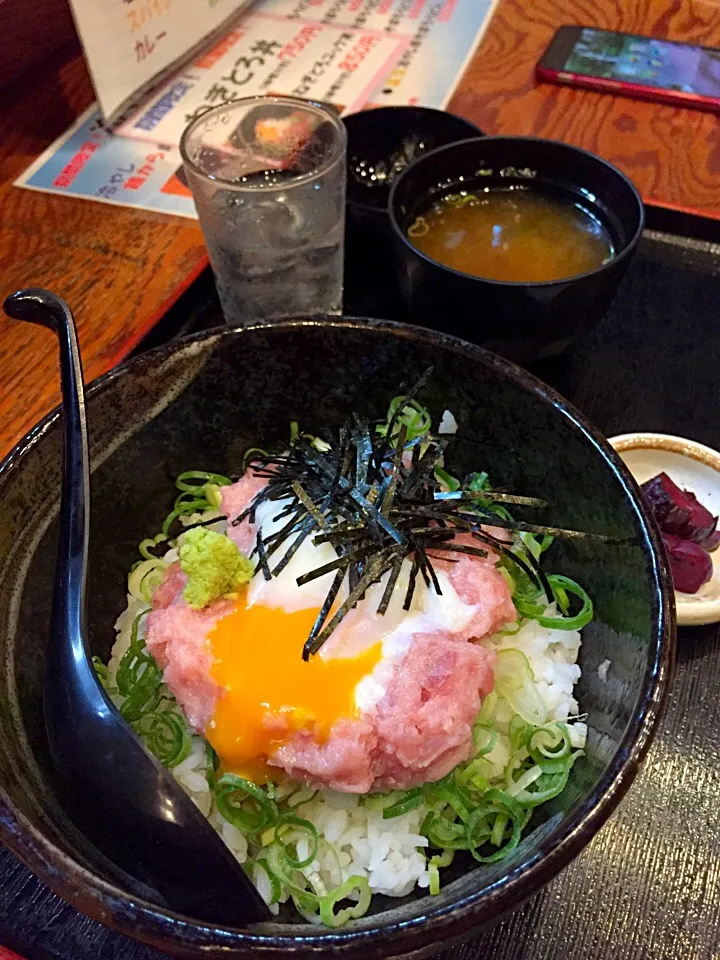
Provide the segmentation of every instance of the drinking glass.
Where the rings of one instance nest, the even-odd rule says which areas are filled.
[[[180,147],[187,178],[199,216],[226,321],[235,326],[275,317],[342,313],[346,157],[346,131],[335,111],[321,104],[288,97],[267,96],[230,101],[211,109],[191,122],[182,135]]]

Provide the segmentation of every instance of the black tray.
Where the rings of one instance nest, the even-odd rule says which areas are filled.
[[[679,630],[677,672],[659,732],[636,784],[600,834],[564,872],[519,911],[473,942],[439,956],[444,960],[662,960],[718,960],[720,956],[720,625]],[[609,315],[563,358],[544,364],[535,371],[585,412],[609,436],[640,429],[678,434],[720,449],[720,224],[650,210],[648,229]],[[119,936],[80,915],[58,899],[5,850],[0,851],[0,942],[34,960],[160,960],[161,954]],[[221,321],[210,278],[203,277],[143,343],[142,348]],[[387,315],[390,311],[377,292],[362,294],[349,277],[346,313]]]

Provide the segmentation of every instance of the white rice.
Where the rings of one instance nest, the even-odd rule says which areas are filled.
[[[457,433],[458,427],[457,421],[451,411],[445,409],[438,427],[438,434],[443,435],[452,435]]]
[[[421,851],[429,842],[418,832],[428,809],[423,805],[395,818],[384,820],[381,812],[360,804],[359,797],[321,789],[313,798],[299,807],[298,814],[315,825],[322,839],[314,862],[302,871],[320,895],[352,876],[366,877],[372,891],[392,896],[404,896],[416,886],[426,888],[429,884],[428,863]],[[485,646],[496,650],[514,648],[524,652],[531,666],[538,692],[548,708],[549,720],[564,721],[577,717],[579,712],[573,689],[581,674],[577,659],[581,641],[579,632],[548,629],[531,620],[514,633],[499,633],[482,641]],[[225,820],[216,809],[206,776],[206,741],[194,735],[191,754],[171,772],[217,831],[240,862],[248,858],[248,844],[241,831]],[[113,684],[119,661],[129,646],[132,624],[135,618],[148,605],[130,596],[128,606],[116,622],[117,636],[108,669],[109,680]],[[501,732],[497,742],[486,758],[493,766],[493,776],[501,776],[510,755],[510,739]],[[587,724],[576,722],[569,727],[573,748],[583,748],[587,733]],[[270,900],[270,884],[264,871],[258,867],[254,872],[255,883],[265,899]],[[508,705],[499,701],[494,721],[501,731],[513,714]],[[299,859],[308,854],[299,848]],[[546,613],[555,614],[553,606]]]
[[[581,640],[579,631],[551,630],[531,620],[526,622],[516,633],[497,634],[482,641],[484,646],[497,650],[515,648],[525,654],[533,671],[537,690],[548,709],[550,720],[565,721],[578,715],[578,705],[572,690],[582,674],[577,661]],[[553,604],[545,612],[545,616],[558,615]]]

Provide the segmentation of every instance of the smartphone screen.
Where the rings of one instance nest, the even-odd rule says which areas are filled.
[[[709,98],[720,98],[720,51],[686,44],[583,27],[564,64],[559,69],[572,73],[621,82],[637,84]]]

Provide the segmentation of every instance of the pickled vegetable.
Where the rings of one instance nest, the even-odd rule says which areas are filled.
[[[660,527],[668,553],[675,589],[693,595],[713,576],[713,564],[709,552],[717,548],[720,543],[720,532],[717,528],[718,521],[691,491],[680,489],[666,473],[662,472],[641,485],[644,496]]]
[[[713,517],[709,510],[697,500],[695,494],[687,490],[681,490],[664,471],[641,485],[643,494],[663,532],[696,542],[706,550],[714,550],[720,542],[720,533],[717,529],[718,517]]]
[[[675,590],[690,594],[696,593],[700,587],[711,579],[713,571],[712,560],[708,552],[698,544],[690,540],[683,539],[673,534],[664,533],[663,537],[668,553]]]

